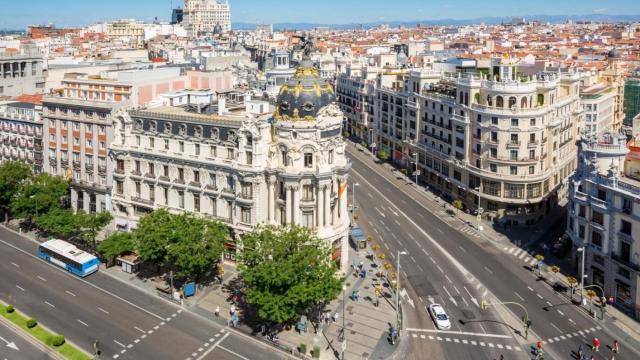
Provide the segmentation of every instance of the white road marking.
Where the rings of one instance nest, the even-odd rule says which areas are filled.
[[[558,310],[557,310],[560,315],[565,316],[565,315],[562,311]]]
[[[529,286],[526,287],[531,291],[534,291],[534,289]]]
[[[461,295],[461,293],[455,285],[453,285],[454,290],[456,291],[458,295]]]
[[[17,264],[13,262],[11,262],[12,265],[17,268],[19,268],[21,267]]]
[[[78,322],[83,325],[87,327],[88,327],[90,326],[86,323],[78,319],[77,318],[77,322]]]
[[[546,303],[547,305],[552,307],[553,305],[551,302],[547,301]]]
[[[251,360],[247,358],[227,348],[222,346],[218,346],[218,348],[227,352],[234,355],[235,356],[243,360]]]
[[[456,343],[460,343],[459,339],[455,338],[452,340]]]
[[[73,293],[69,291],[66,291],[64,292],[73,297],[75,297],[77,296]]]
[[[537,297],[540,297],[538,298],[543,299],[543,296],[538,293],[536,293]]]
[[[121,297],[98,286],[81,278],[71,275],[69,275],[71,278],[81,282],[115,298],[127,304],[148,314],[157,318],[162,319],[162,317]],[[38,260],[41,263],[51,267],[51,268],[66,274],[68,273],[67,271],[47,262],[42,262],[39,257],[28,252],[1,239],[0,242],[26,255]]]
[[[558,332],[562,333],[562,330],[558,328],[555,324],[551,323],[550,323],[552,327],[554,327]]]
[[[503,349],[503,345],[499,344],[496,344],[496,345],[499,349]]]
[[[156,326],[155,325],[153,329],[155,330],[158,330],[159,328],[159,326],[157,325]]]
[[[475,346],[477,346],[477,342],[474,340],[470,340],[470,343]]]
[[[512,254],[516,248],[512,247],[508,252],[510,254]]]
[[[412,256],[410,256],[411,260],[415,263],[417,264],[417,263],[416,259]]]
[[[140,339],[135,339],[134,342],[136,344],[140,342]]]
[[[459,246],[460,250],[464,252],[468,252],[461,246]]]
[[[489,273],[493,275],[493,272],[485,266],[484,269]]]
[[[56,307],[52,304],[46,301],[44,303],[53,308],[54,308]]]
[[[18,285],[15,286],[20,290],[24,292],[25,290],[25,289]]]
[[[484,334],[488,334],[487,333],[486,329],[481,325],[483,324],[479,324],[480,327]]]
[[[48,281],[46,279],[38,275],[37,278],[42,281],[44,282]]]
[[[570,318],[568,318],[568,321],[575,325],[576,323]]]
[[[373,198],[372,194],[369,192],[367,192],[367,195],[371,198]]]
[[[415,240],[415,237],[410,233],[406,234],[413,240]]]
[[[223,336],[206,351],[202,353],[202,355],[195,360],[201,360],[204,358],[212,351],[217,347],[219,346],[222,341],[226,339],[230,334],[231,333],[227,333]]]
[[[98,306],[98,310],[106,314],[109,314],[109,312],[99,307]]]
[[[115,354],[114,356],[113,354],[113,359],[115,359],[119,358],[119,354]]]
[[[120,342],[116,340],[114,340],[115,343],[124,348],[125,347],[126,347],[125,345]]]
[[[537,259],[533,258],[529,261],[529,265],[531,266],[534,265],[537,261]]]
[[[417,267],[421,270],[419,271],[424,272],[423,268],[418,264],[417,263]]]
[[[146,334],[146,331],[139,328],[140,327],[134,326],[134,330],[135,329],[139,331],[144,334]]]
[[[518,249],[513,255],[517,257],[522,251],[522,249]]]
[[[438,270],[442,273],[444,274],[444,272],[442,268],[438,265],[437,266]]]
[[[527,255],[527,254],[528,253],[525,252],[521,253],[519,257],[517,258],[522,259]]]
[[[478,343],[480,344],[480,346],[484,347],[487,345],[483,342]]]
[[[516,292],[513,293],[522,301],[525,301],[525,299],[520,295]]]
[[[467,344],[470,342],[468,340],[464,339],[462,341],[463,344]]]
[[[420,335],[421,340],[422,339],[426,339],[426,336],[424,335]]]
[[[446,275],[445,276],[445,277],[447,280],[448,281],[453,284],[453,283],[450,278]]]

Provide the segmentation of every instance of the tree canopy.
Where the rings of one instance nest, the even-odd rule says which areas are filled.
[[[51,210],[60,208],[60,199],[67,194],[69,186],[68,182],[63,178],[43,173],[25,181],[20,184],[11,203],[12,210],[15,216],[21,218],[34,218],[41,214],[47,213]]]
[[[16,191],[21,184],[32,175],[32,170],[29,165],[18,161],[10,161],[0,164],[0,206],[7,209],[10,205]]]
[[[198,218],[190,214],[172,215],[167,210],[161,209],[153,212],[140,219],[138,227],[134,232],[135,244],[140,256],[143,261],[160,265],[166,264],[174,267],[178,275],[197,280],[213,269],[215,265],[221,258],[228,235],[227,227],[219,222]]]
[[[105,258],[111,261],[117,257],[127,252],[133,251],[135,245],[133,239],[133,234],[125,232],[116,232],[108,237],[99,244],[97,249],[100,254]]]
[[[290,322],[298,316],[330,301],[340,293],[344,279],[336,277],[337,266],[331,259],[331,246],[313,235],[308,229],[299,227],[281,227],[268,226],[258,228],[252,232],[244,235],[240,241],[239,268],[242,278],[247,286],[246,295],[247,302],[256,308],[258,316],[264,320],[278,324]]]

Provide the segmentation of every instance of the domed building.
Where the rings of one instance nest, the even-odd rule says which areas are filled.
[[[272,221],[281,224],[295,224],[312,228],[319,238],[326,240],[333,248],[333,259],[340,259],[340,267],[344,272],[348,265],[348,232],[350,219],[347,208],[347,182],[350,165],[345,154],[345,144],[341,134],[343,114],[335,102],[335,94],[333,86],[329,81],[320,77],[319,71],[309,59],[305,58],[297,69],[295,75],[282,86],[276,102],[276,109],[273,117],[271,150],[269,156],[269,167],[270,198],[275,206]],[[277,201],[275,194],[279,194]]]
[[[279,92],[273,114],[264,114],[274,109],[268,102],[256,99],[244,100],[246,107],[260,108],[252,113],[242,110],[233,110],[231,104],[237,108],[241,95],[233,93],[219,94],[208,104],[190,104],[188,100],[179,103],[185,105],[157,107],[149,110],[132,110],[115,115],[114,135],[109,154],[114,165],[111,205],[117,227],[121,230],[133,229],[143,215],[160,207],[177,214],[185,211],[224,222],[229,228],[233,240],[263,224],[284,225],[293,224],[311,229],[315,235],[332,248],[332,257],[344,272],[348,266],[348,234],[350,219],[347,207],[347,182],[350,164],[346,157],[342,129],[343,114],[335,102],[334,87],[319,76],[318,69],[306,58]],[[226,243],[225,259],[235,260],[235,242]]]

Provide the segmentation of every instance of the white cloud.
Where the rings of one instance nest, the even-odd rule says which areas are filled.
[[[596,9],[593,9],[592,12],[595,13],[604,13],[608,11],[610,9],[606,8],[600,8]]]

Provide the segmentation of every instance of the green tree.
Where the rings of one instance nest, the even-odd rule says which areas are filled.
[[[459,199],[457,199],[452,202],[452,206],[459,211],[463,209],[463,202]]]
[[[11,209],[15,216],[19,218],[27,218],[32,219],[36,217],[40,214],[44,214],[54,209],[60,208],[60,201],[63,196],[67,194],[69,186],[68,182],[64,179],[60,177],[47,174],[40,174],[24,182],[19,186],[11,204]]]
[[[220,261],[224,248],[224,244],[228,236],[228,231],[226,226],[218,222],[204,219],[197,218],[191,215],[184,214],[175,216],[173,220],[175,229],[174,243],[169,244],[167,251],[167,262],[174,266],[178,275],[197,281],[204,275],[213,269],[216,263]]]
[[[339,294],[344,280],[336,276],[337,266],[331,259],[332,250],[330,245],[314,236],[308,229],[299,227],[281,227],[268,226],[257,228],[253,232],[244,235],[240,241],[239,268],[242,278],[247,286],[246,295],[247,302],[256,308],[258,316],[264,320],[277,324],[283,324],[291,321],[304,312],[314,313]]]
[[[17,188],[27,179],[32,175],[32,170],[26,163],[15,161],[9,161],[4,163],[0,164],[0,205],[5,215],[5,221],[8,220],[8,211]]]
[[[115,258],[127,252],[134,251],[135,245],[133,238],[133,234],[126,232],[116,232],[108,237],[100,243],[97,247],[97,249],[101,256],[107,259],[108,263],[113,263]]]
[[[108,212],[86,213],[81,211],[75,214],[75,221],[80,237],[84,242],[96,247],[96,238],[99,232],[113,219],[112,215]]]
[[[57,208],[43,214],[40,214],[36,220],[36,224],[39,229],[45,233],[59,237],[68,239],[78,233],[78,230],[76,222],[76,216],[71,209],[61,209]]]
[[[386,161],[389,159],[389,155],[388,151],[384,149],[380,149],[377,154],[378,158],[382,161]]]
[[[174,217],[166,209],[159,209],[141,218],[134,233],[134,240],[141,259],[146,262],[158,265],[165,264],[167,257],[167,251],[169,244],[175,243],[175,233],[177,229],[174,226]]]

